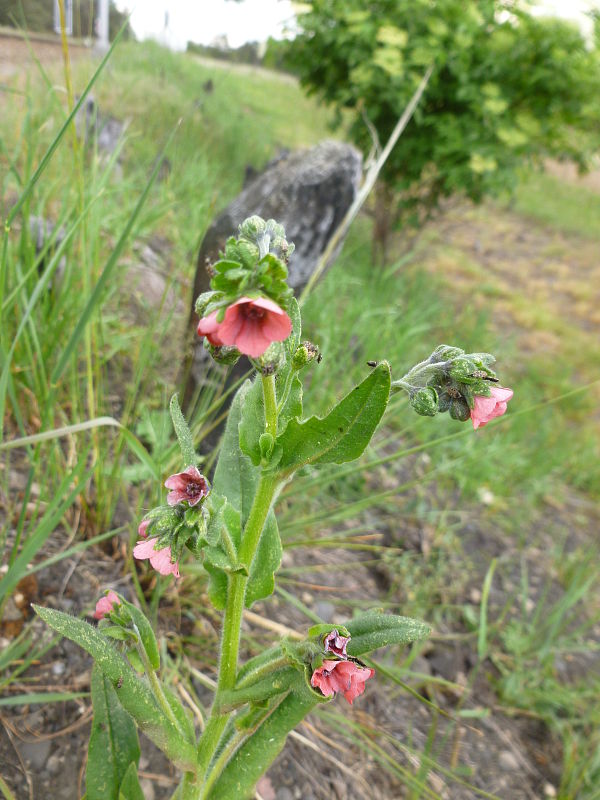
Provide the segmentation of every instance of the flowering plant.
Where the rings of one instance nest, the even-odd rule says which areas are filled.
[[[232,402],[211,484],[202,473],[190,431],[174,396],[170,410],[184,468],[166,479],[166,503],[151,510],[139,524],[133,555],[164,575],[178,579],[185,568],[186,551],[202,564],[208,576],[210,601],[223,615],[218,681],[211,713],[199,737],[187,712],[160,676],[160,650],[150,622],[135,605],[111,589],[98,601],[95,611],[98,627],[55,610],[37,607],[36,612],[55,630],[76,642],[93,656],[92,691],[94,718],[86,773],[87,800],[139,800],[142,796],[137,776],[139,749],[136,727],[142,730],[184,774],[174,796],[180,800],[243,800],[252,796],[257,781],[283,747],[287,734],[316,706],[341,694],[351,704],[364,692],[375,671],[359,659],[379,647],[414,642],[431,632],[424,622],[374,611],[350,619],[345,625],[326,623],[312,627],[301,642],[284,639],[240,666],[239,660],[240,631],[244,609],[272,594],[283,553],[274,508],[279,491],[302,467],[353,461],[363,453],[381,421],[392,392],[405,391],[415,412],[429,417],[447,410],[455,420],[471,419],[475,428],[504,413],[512,392],[497,386],[492,355],[441,345],[400,379],[393,380],[388,362],[374,363],[365,378],[323,416],[303,417],[303,369],[320,361],[318,347],[301,340],[301,311],[286,284],[288,258],[293,249],[279,224],[253,217],[241,224],[238,238],[228,240],[223,258],[213,265],[211,291],[197,298],[198,331],[214,358],[231,364],[244,354],[249,357],[257,375],[243,384]]]

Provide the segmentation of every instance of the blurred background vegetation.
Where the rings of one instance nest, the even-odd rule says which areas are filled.
[[[84,144],[68,120],[67,74],[79,94],[94,76],[99,62],[74,50],[71,72],[63,73],[60,51],[31,59],[26,45],[0,63],[0,205],[7,224],[0,253],[0,397],[4,426],[1,471],[1,686],[9,699],[37,690],[36,663],[48,647],[14,599],[33,576],[43,588],[91,563],[104,580],[124,581],[155,614],[160,595],[173,667],[201,707],[191,675],[214,670],[215,633],[198,623],[205,579],[189,564],[177,591],[136,572],[129,554],[138,519],[161,496],[161,480],[177,466],[166,408],[179,380],[196,255],[206,227],[240,190],[247,164],[259,169],[282,148],[307,147],[328,136],[355,141],[368,158],[382,146],[427,66],[434,67],[428,90],[334,267],[305,303],[305,335],[320,344],[325,359],[311,378],[307,412],[320,412],[364,372],[367,359],[388,358],[398,376],[441,341],[498,354],[501,380],[516,391],[505,418],[478,434],[448,419],[417,419],[401,398],[392,403],[384,429],[357,471],[344,472],[339,481],[307,474],[279,500],[282,536],[290,554],[280,573],[284,595],[257,611],[297,627],[327,611],[337,617],[377,605],[430,620],[439,636],[428,649],[392,653],[379,666],[384,702],[394,714],[397,687],[407,682],[427,701],[458,715],[443,731],[440,714],[412,697],[405,726],[398,735],[386,715],[365,705],[360,731],[327,710],[313,723],[328,737],[376,762],[389,781],[378,796],[435,797],[497,796],[467,759],[448,757],[444,746],[463,725],[490,716],[524,749],[532,719],[538,726],[524,772],[536,797],[597,798],[600,781],[598,565],[600,297],[600,181],[597,170],[600,110],[598,41],[564,20],[533,18],[521,5],[494,2],[375,2],[368,15],[362,2],[314,0],[296,39],[220,52],[219,63],[208,45],[190,45],[187,53],[174,53],[152,42],[120,41],[92,86],[101,113],[124,124],[115,150],[105,154],[93,138]],[[190,422],[200,442],[221,413],[222,378],[216,375]],[[2,2],[0,24],[51,25],[32,2]],[[87,37],[92,28],[89,3],[75,3],[75,32]],[[448,646],[461,655],[460,668],[429,667]],[[89,611],[105,584],[82,588],[77,611]],[[508,746],[486,729],[487,758],[495,763]],[[38,248],[33,219],[45,219],[57,227]],[[247,650],[262,646],[259,634],[246,632]],[[235,66],[241,60],[254,66],[250,73]],[[448,794],[429,775],[442,775]],[[123,21],[114,13],[111,34]]]

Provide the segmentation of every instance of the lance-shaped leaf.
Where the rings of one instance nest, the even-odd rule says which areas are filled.
[[[86,622],[59,611],[34,605],[34,610],[47,624],[59,633],[79,645],[91,655],[102,672],[112,684],[123,707],[134,719],[140,728],[170,759],[175,765],[185,771],[195,770],[196,756],[195,749],[176,729],[158,705],[147,682],[138,676],[125,660],[104,637],[98,630]]]
[[[145,800],[138,778],[136,765],[131,763],[124,776],[120,787],[119,796],[119,800]]]
[[[296,667],[288,666],[273,672],[260,680],[245,687],[222,691],[215,700],[215,712],[221,714],[235,709],[247,703],[261,703],[290,690],[297,682],[299,671]]]
[[[160,667],[160,658],[158,644],[154,632],[150,623],[141,610],[132,604],[124,600],[123,604],[130,616],[133,623],[137,629],[140,637],[141,643],[145,651],[151,666],[156,672]]]
[[[374,612],[358,616],[345,624],[352,638],[347,646],[347,653],[355,658],[364,655],[378,648],[392,644],[406,644],[426,638],[431,634],[431,627],[421,621],[401,616]]]
[[[255,466],[259,466],[261,459],[260,436],[265,433],[265,421],[263,391],[261,378],[256,377],[245,395],[243,405],[241,409],[241,418],[239,424],[239,445],[242,452],[247,455]]]
[[[251,509],[259,479],[259,469],[253,465],[249,457],[240,450],[238,430],[242,416],[242,410],[253,385],[248,380],[238,390],[231,406],[213,482],[213,491],[227,498],[228,505],[238,512],[240,520],[239,528],[228,528],[235,548],[239,548],[242,531]],[[250,606],[254,602],[270,595],[274,589],[274,574],[281,564],[282,547],[275,517],[271,509],[268,515],[250,571],[246,594],[246,605]],[[213,565],[205,564],[210,576],[209,587],[209,597],[217,609],[224,609],[227,589],[227,573]],[[227,506],[222,510],[225,516]]]
[[[88,755],[86,771],[86,800],[119,800],[119,790],[130,766],[137,767],[140,755],[140,750],[135,722],[121,704],[111,682],[102,672],[98,665],[93,666],[91,680],[91,692],[94,715],[88,749]]]
[[[193,443],[191,432],[184,417],[179,404],[177,395],[175,393],[170,400],[170,413],[184,463],[186,467],[191,466],[197,466],[198,460]]]
[[[385,411],[389,397],[391,379],[389,365],[385,361],[373,369],[369,376],[340,401],[327,416],[321,418],[314,416],[302,422],[291,420],[276,441],[283,451],[277,469],[287,476],[300,467],[307,464],[340,463],[354,460],[360,456],[368,444]]]

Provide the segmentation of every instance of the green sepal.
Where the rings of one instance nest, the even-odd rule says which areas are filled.
[[[278,470],[286,475],[307,464],[342,463],[357,459],[368,445],[385,411],[389,397],[391,380],[388,362],[382,362],[356,387],[338,403],[330,413],[323,418],[313,416],[304,421],[291,420],[277,440],[283,451]]]
[[[406,617],[376,612],[371,612],[358,616],[345,624],[351,637],[350,641],[347,645],[347,653],[354,657],[360,657],[378,648],[393,644],[406,644],[427,638],[431,632],[431,627],[421,621]]]
[[[350,633],[344,625],[337,624],[321,623],[311,627],[308,631],[308,637],[322,639],[333,630],[337,630],[339,635],[345,637],[349,637]]]
[[[150,623],[140,609],[127,601],[123,601],[122,605],[129,615],[139,634],[141,643],[147,656],[152,669],[156,671],[160,668],[160,658],[158,644],[154,632]]]
[[[428,360],[432,363],[435,363],[449,360],[463,355],[465,351],[460,348],[443,344],[435,348]]]
[[[131,763],[124,775],[119,791],[119,800],[145,800],[143,792],[139,782],[136,764]]]
[[[472,379],[472,375],[477,369],[477,364],[467,356],[461,356],[452,360],[449,370],[449,374],[455,381],[469,383]]]
[[[139,677],[102,634],[86,622],[63,612],[34,605],[35,612],[53,629],[76,643],[92,656],[106,678],[112,683],[124,708],[134,719],[140,728],[169,758],[176,766],[185,771],[193,771],[197,765],[195,748],[187,742],[175,728],[158,705],[146,681]]]
[[[177,394],[173,394],[170,403],[170,412],[173,425],[178,441],[182,457],[185,467],[198,465],[198,458],[193,443],[191,432],[183,415],[179,404]]]
[[[135,633],[124,628],[119,625],[103,624],[104,620],[101,620],[98,626],[98,630],[102,632],[102,634],[118,641],[127,642],[134,645],[137,641],[137,637]]]
[[[130,766],[137,767],[140,755],[140,750],[136,728],[134,721],[121,704],[111,681],[102,672],[96,663],[92,668],[91,683],[92,704],[94,713],[88,748],[88,754],[86,770],[86,800],[119,800],[119,789]]]
[[[454,398],[450,405],[449,414],[452,419],[463,422],[469,419],[470,415],[470,410],[468,401],[461,397],[459,398]]]
[[[262,679],[248,686],[221,691],[215,699],[215,713],[227,713],[248,703],[263,703],[290,690],[297,680],[299,672],[296,666],[288,666],[271,673]]]

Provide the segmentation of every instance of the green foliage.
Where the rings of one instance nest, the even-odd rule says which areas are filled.
[[[94,713],[88,749],[88,755],[86,771],[86,800],[120,800],[120,790],[129,799],[134,800],[135,796],[132,791],[137,779],[136,770],[140,755],[140,751],[135,724],[129,714],[123,709],[111,682],[103,673],[97,664],[92,669],[91,688],[93,709]],[[121,788],[125,782],[126,787]]]
[[[44,0],[0,0],[0,25],[25,27],[30,31],[54,33],[54,9],[53,4]],[[94,22],[96,11],[94,0],[73,0],[73,34],[78,37],[92,37],[94,33]],[[127,19],[127,13],[119,10],[113,0],[111,0],[109,11],[109,39],[113,39]],[[133,33],[128,22],[125,34],[126,38],[133,38]]]
[[[388,401],[390,389],[390,371],[387,362],[376,366],[368,376],[334,407],[328,415],[322,418],[314,416],[301,422],[293,419],[276,441],[276,446],[281,448],[282,454],[277,466],[283,474],[289,474],[307,464],[343,463],[358,458],[367,446],[384,413]]]
[[[412,121],[395,147],[382,173],[383,180],[401,192],[402,213],[421,212],[435,205],[441,197],[463,192],[475,201],[513,186],[518,165],[526,159],[549,156],[572,159],[584,167],[598,144],[598,118],[597,87],[600,74],[600,51],[588,49],[576,26],[554,19],[535,17],[503,0],[416,0],[412,2],[373,1],[367,10],[361,0],[313,0],[307,13],[300,17],[303,33],[293,44],[294,62],[304,85],[337,107],[358,110],[352,129],[353,138],[366,152],[372,144],[362,114],[374,125],[382,142],[387,139],[429,64],[434,66],[432,77]]]
[[[348,655],[360,656],[368,653],[378,648],[392,644],[408,644],[428,637],[431,632],[431,627],[419,621],[405,617],[377,612],[371,612],[357,617],[348,622],[346,626],[352,638],[347,647]]]
[[[183,770],[191,769],[195,763],[195,751],[193,746],[182,737],[159,707],[147,683],[137,676],[124,659],[99,631],[84,621],[59,611],[34,605],[34,610],[51,628],[80,646],[93,657],[96,664],[115,689],[124,708],[133,718],[142,731],[176,764]]]
[[[213,491],[227,498],[229,504],[239,516],[240,524],[231,527],[230,534],[236,552],[241,542],[241,532],[248,519],[258,484],[259,470],[240,449],[239,427],[242,420],[248,426],[245,416],[247,397],[251,391],[257,392],[247,380],[238,391],[231,406],[214,476]],[[276,519],[271,509],[268,515],[259,543],[256,557],[251,564],[245,598],[246,606],[273,593],[274,586],[274,574],[281,562],[282,549]],[[227,572],[206,560],[203,564],[210,576],[209,595],[216,608],[224,609],[227,595]],[[256,402],[248,406],[250,414],[256,412]]]

